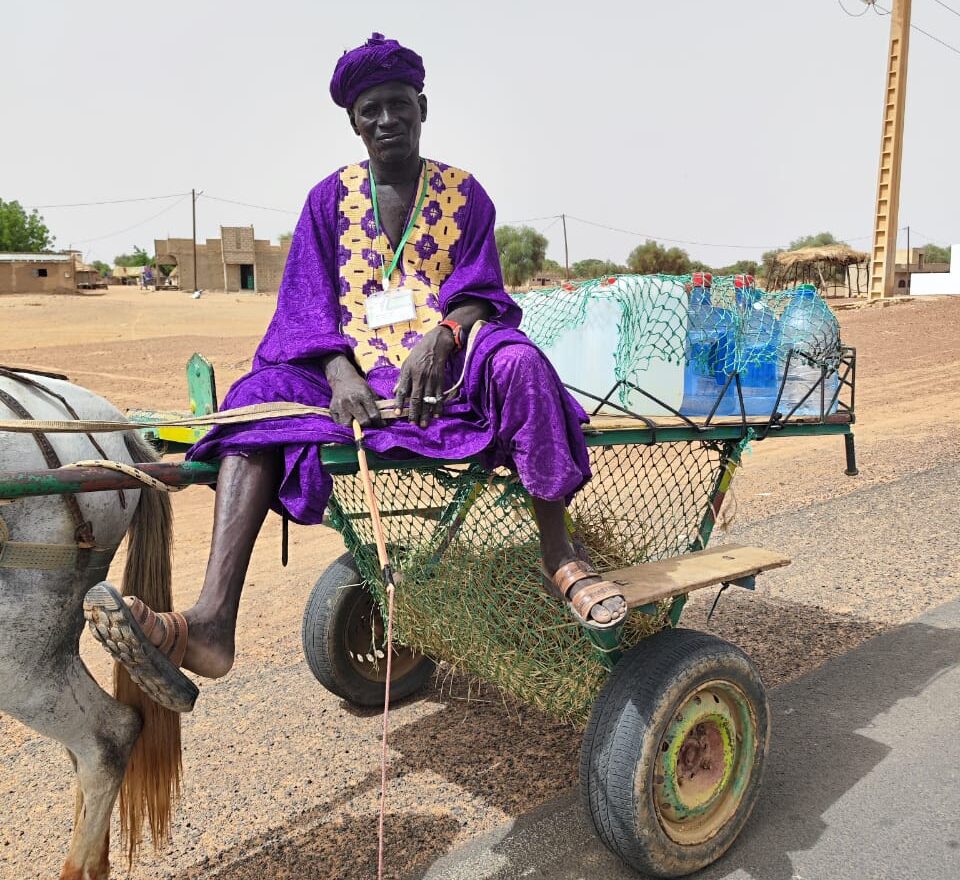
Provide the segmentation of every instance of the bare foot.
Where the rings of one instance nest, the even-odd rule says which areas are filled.
[[[189,628],[187,647],[182,667],[204,677],[214,679],[226,675],[232,667],[235,654],[234,627],[225,625],[219,621],[206,618],[195,607],[183,613]]]

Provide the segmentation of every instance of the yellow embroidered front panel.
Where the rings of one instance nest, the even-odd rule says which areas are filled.
[[[424,167],[427,183],[427,191],[423,206],[391,281],[394,290],[401,284],[412,291],[416,308],[416,320],[374,329],[367,326],[365,303],[367,297],[382,290],[383,265],[390,266],[394,254],[386,235],[376,231],[367,167],[359,163],[341,170],[340,179],[345,191],[339,205],[339,245],[341,329],[352,345],[357,363],[365,373],[382,366],[399,366],[424,334],[442,320],[439,299],[441,285],[453,271],[451,251],[461,235],[460,223],[467,200],[460,187],[470,176],[467,172],[427,160]],[[419,199],[420,187],[414,199]]]

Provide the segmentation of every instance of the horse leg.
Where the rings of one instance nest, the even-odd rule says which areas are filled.
[[[125,772],[129,756],[141,729],[141,719],[134,710],[119,703],[103,691],[91,677],[77,657],[67,674],[72,684],[61,693],[62,718],[72,717],[70,723],[62,725],[60,738],[76,757],[77,797],[78,812],[69,853],[61,876],[63,880],[106,880],[109,876],[109,835],[110,819]]]
[[[5,700],[0,709],[22,721],[42,735],[58,741],[65,746],[76,771],[77,789],[77,814],[69,852],[61,876],[61,880],[106,880],[109,876],[109,834],[110,820],[131,751],[141,729],[140,716],[132,709],[116,701],[100,688],[76,655],[54,668],[30,670],[35,687],[23,692],[23,699]]]

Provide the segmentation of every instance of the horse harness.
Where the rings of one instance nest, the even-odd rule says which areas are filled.
[[[9,540],[9,529],[0,514],[0,568],[47,570],[75,569],[80,574],[90,568],[106,570],[115,550],[97,549],[92,523],[84,518],[75,494],[63,494],[62,498],[74,525],[74,544],[61,544],[14,542]],[[38,390],[57,399],[74,419],[79,421],[80,417],[66,399],[41,383],[24,374],[33,371],[0,367],[0,375]],[[62,462],[46,435],[41,432],[31,432],[49,469],[62,468]],[[21,419],[32,420],[32,416],[24,406],[4,390],[0,388],[0,401]],[[102,457],[108,457],[94,437],[88,432],[87,437]],[[126,507],[126,500],[122,492],[118,490],[121,506]],[[67,378],[56,374],[36,372],[54,378]]]

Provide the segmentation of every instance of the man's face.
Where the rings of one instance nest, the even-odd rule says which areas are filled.
[[[383,163],[398,163],[415,154],[419,157],[419,145],[422,122],[426,121],[427,107],[426,97],[418,94],[412,86],[398,82],[389,82],[374,87],[362,93],[349,113],[353,129],[361,138],[371,159]]]

